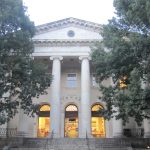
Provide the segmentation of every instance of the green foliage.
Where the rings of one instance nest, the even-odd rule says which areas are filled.
[[[103,113],[105,117],[109,119],[113,116],[116,116],[117,119],[122,118],[124,123],[128,121],[129,117],[134,117],[136,122],[140,125],[140,124],[144,118],[150,118],[150,85],[149,87],[150,79],[150,16],[150,2],[146,0],[114,0],[114,6],[116,9],[116,17],[112,18],[107,25],[103,25],[103,30],[101,33],[103,37],[103,41],[101,43],[97,44],[93,51],[92,56],[97,76],[97,80],[100,85],[100,90],[102,91],[103,95],[102,99],[106,102],[107,108]],[[106,87],[102,86],[102,81],[112,78],[114,86]],[[125,89],[119,87],[119,82],[123,77],[127,77],[126,83],[128,87]],[[119,107],[119,114],[116,115],[112,108],[112,105]],[[141,88],[144,82],[146,83],[146,88]]]
[[[29,18],[26,14],[26,9],[23,5],[21,0],[1,0],[0,3],[0,124],[4,123],[14,116],[18,111],[19,108],[24,109],[24,112],[29,115],[33,115],[36,111],[37,106],[33,103],[32,99],[35,97],[39,97],[39,95],[46,93],[46,90],[49,86],[51,82],[51,75],[45,73],[48,71],[46,66],[35,62],[31,57],[31,53],[32,55],[34,49],[33,47],[32,38],[35,32],[35,28],[33,23],[29,19]]]

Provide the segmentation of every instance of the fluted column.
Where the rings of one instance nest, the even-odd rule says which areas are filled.
[[[81,130],[81,132],[79,136],[83,138],[85,138],[87,134],[88,137],[91,136],[91,116],[90,99],[90,72],[89,57],[81,57],[79,58],[81,61],[81,127],[80,125],[81,129],[80,132]]]
[[[144,119],[144,137],[146,138],[150,138],[150,119]]]
[[[123,137],[123,126],[122,119],[115,120],[117,119],[115,118],[114,116],[112,121],[113,123],[113,137],[118,138]],[[113,107],[113,111],[114,109],[116,111],[115,115],[117,115],[119,111],[119,108],[115,107]]]
[[[56,138],[60,137],[60,90],[61,74],[61,60],[64,58],[56,56],[54,57],[50,57],[51,60],[53,60],[52,71],[53,78],[52,83],[51,91],[52,95],[51,100],[51,111],[50,118],[51,126],[51,130],[53,133],[54,138]]]
[[[117,119],[114,117],[112,119],[113,126],[112,124],[113,128],[113,131],[112,136],[116,138],[123,137],[123,124],[122,119],[115,120]],[[118,115],[119,111],[119,108],[114,106],[113,105],[113,110],[117,112],[113,114],[115,115],[114,116]],[[114,86],[115,86],[112,79],[111,77],[111,85]]]
[[[17,132],[18,136],[24,137],[28,137],[29,136],[28,131],[28,126],[29,128],[28,123],[28,117],[25,113],[24,115],[24,111],[21,109],[20,108],[19,115],[19,123],[18,132],[17,130],[18,134]]]
[[[146,117],[143,121],[144,131],[144,137],[146,138],[150,138],[150,119],[146,119]],[[141,85],[142,89],[146,89],[149,85],[146,81],[145,83],[142,79],[142,84]]]

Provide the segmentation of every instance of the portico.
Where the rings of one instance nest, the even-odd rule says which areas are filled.
[[[99,42],[103,39],[99,33],[102,28],[101,25],[94,23],[74,18],[68,18],[62,20],[38,26],[37,25],[37,29],[36,34],[33,39],[35,48],[33,53],[34,61],[42,61],[49,67],[47,72],[53,75],[52,85],[47,90],[47,94],[41,95],[37,98],[33,99],[34,102],[39,105],[39,116],[32,118],[26,117],[22,112],[12,120],[11,120],[9,124],[12,128],[16,128],[26,136],[31,137],[46,137],[51,135],[55,138],[64,137],[76,138],[78,137],[82,138],[91,137],[122,137],[124,129],[133,130],[131,129],[137,128],[134,121],[132,121],[125,126],[122,125],[122,121],[114,118],[109,121],[105,121],[103,117],[99,115],[98,110],[106,107],[104,102],[100,97],[102,96],[95,79],[95,73],[92,64],[90,56],[92,47],[98,42]],[[146,135],[149,135],[149,122],[145,120],[145,124],[141,127],[146,129]],[[104,84],[108,85],[108,86],[112,84],[111,80],[107,80]]]

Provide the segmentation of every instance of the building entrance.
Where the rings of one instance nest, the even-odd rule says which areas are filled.
[[[38,137],[48,137],[50,130],[50,106],[48,105],[44,105],[42,106],[41,106],[39,111],[38,126]]]
[[[76,106],[74,105],[70,105],[66,107],[65,114],[65,137],[73,138],[77,138],[78,136],[78,110]]]
[[[92,132],[93,137],[97,137],[97,138],[101,137],[105,137],[105,121],[104,119],[100,114],[99,112],[101,108],[102,110],[103,108],[101,105],[97,104],[93,106],[91,112],[91,116],[92,116],[91,120],[91,124]]]

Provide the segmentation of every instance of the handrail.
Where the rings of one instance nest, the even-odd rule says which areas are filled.
[[[87,130],[86,132],[86,139],[88,139]]]
[[[88,149],[89,150],[90,150],[89,140],[88,135],[86,130],[86,138]]]

